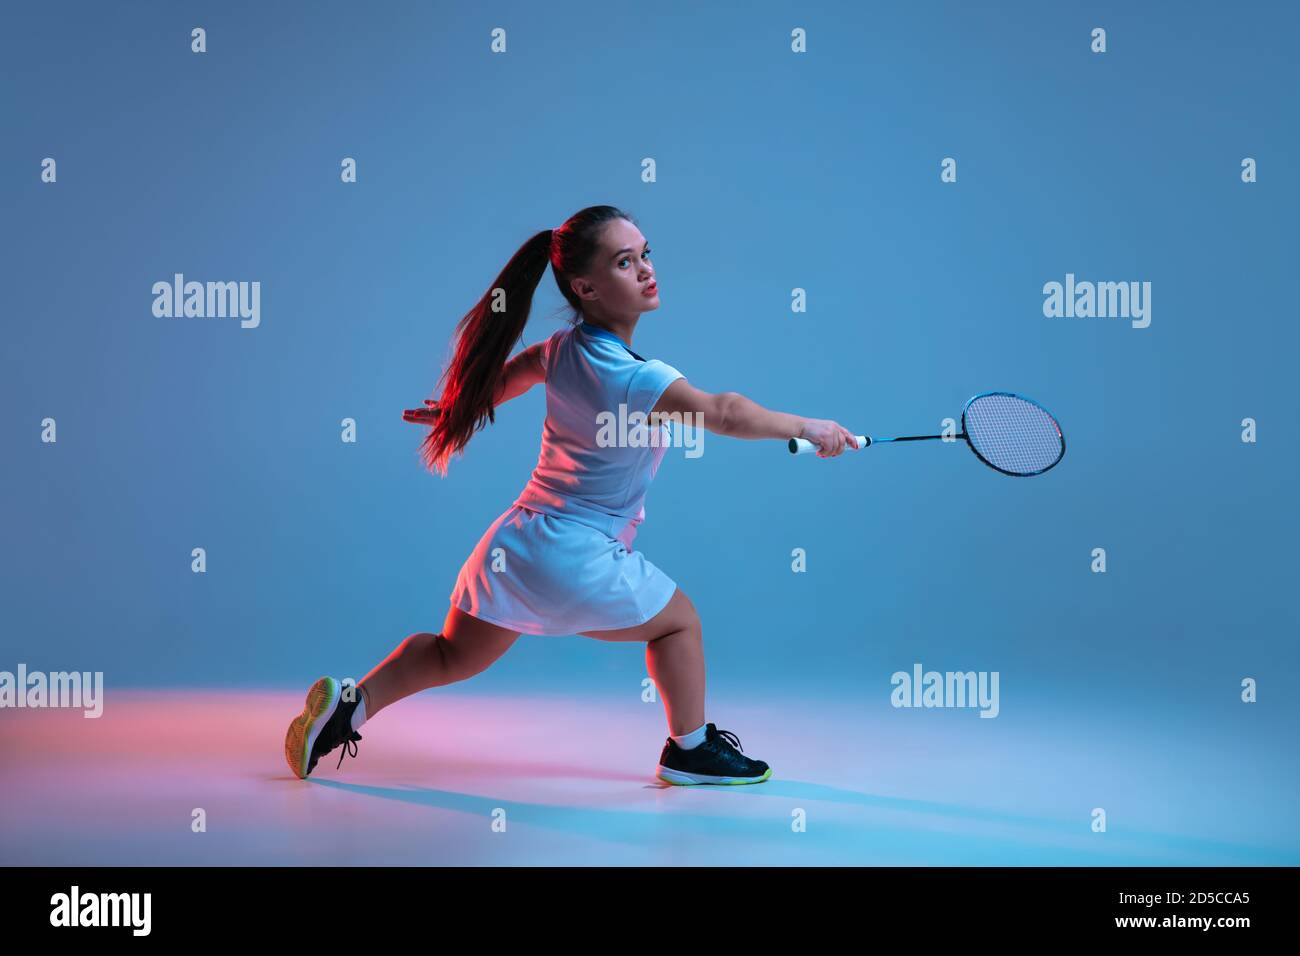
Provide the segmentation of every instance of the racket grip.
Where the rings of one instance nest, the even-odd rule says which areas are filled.
[[[791,454],[805,454],[818,452],[819,448],[817,444],[802,438],[790,438],[788,444],[788,448]],[[871,438],[863,435],[856,436],[859,445],[859,449],[868,447],[871,443]],[[851,445],[846,445],[846,449],[853,450]]]

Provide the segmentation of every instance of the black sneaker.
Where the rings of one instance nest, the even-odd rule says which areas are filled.
[[[656,775],[659,779],[675,785],[718,784],[745,784],[763,782],[771,776],[771,769],[766,762],[749,758],[736,749],[740,744],[738,737],[729,731],[717,729],[714,723],[707,723],[705,741],[696,747],[689,749],[680,748],[669,736],[662,752]]]
[[[298,778],[306,778],[312,771],[320,758],[342,744],[344,749],[339,758],[339,767],[345,755],[356,756],[356,742],[362,740],[361,735],[351,729],[351,716],[361,698],[359,688],[353,701],[342,701],[342,685],[331,677],[321,677],[308,691],[303,712],[290,723],[285,739],[285,757],[290,767]]]

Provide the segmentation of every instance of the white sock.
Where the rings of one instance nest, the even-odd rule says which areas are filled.
[[[351,730],[356,731],[366,721],[365,696],[358,688],[357,694],[358,700],[357,705],[351,716]]]
[[[705,741],[707,734],[707,724],[704,724],[694,731],[680,736],[674,736],[670,735],[671,739],[682,749],[692,749]]]

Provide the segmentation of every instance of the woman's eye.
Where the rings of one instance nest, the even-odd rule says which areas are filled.
[[[626,256],[619,260],[620,269],[624,263],[630,260]],[[651,249],[646,249],[642,254],[643,258],[650,255]]]

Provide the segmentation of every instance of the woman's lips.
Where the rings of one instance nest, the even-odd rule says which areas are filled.
[[[657,283],[653,283],[641,292],[642,296],[649,296],[653,295],[657,293]]]

